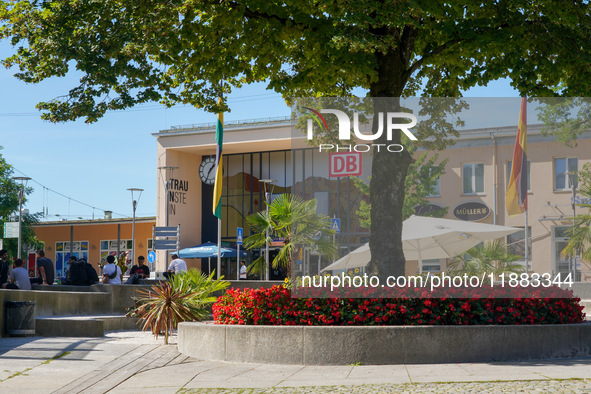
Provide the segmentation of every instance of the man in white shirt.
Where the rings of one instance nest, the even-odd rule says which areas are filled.
[[[172,254],[172,260],[168,268],[168,272],[172,274],[179,274],[179,273],[187,271],[187,266],[185,261],[179,258],[180,257],[176,254]]]
[[[242,280],[246,280],[247,278],[247,268],[244,261],[241,261],[240,271],[240,275],[239,279]]]
[[[103,283],[108,284],[122,284],[121,279],[122,273],[120,268],[115,262],[115,257],[110,254],[107,258],[107,262],[108,264],[104,266],[103,273]]]

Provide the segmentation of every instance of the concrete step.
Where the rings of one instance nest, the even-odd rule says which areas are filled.
[[[127,317],[123,315],[97,315],[95,316],[58,316],[36,317],[36,328],[35,326],[36,335],[46,337],[103,337],[105,332],[108,331],[139,329],[138,318],[134,317]]]

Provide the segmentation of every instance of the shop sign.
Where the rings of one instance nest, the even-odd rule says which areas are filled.
[[[486,204],[479,202],[467,202],[461,204],[454,208],[453,215],[457,218],[461,220],[468,221],[479,221],[484,219],[489,216],[490,212],[489,208]]]

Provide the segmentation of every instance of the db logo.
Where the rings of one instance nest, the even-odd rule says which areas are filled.
[[[333,177],[356,176],[360,176],[362,172],[362,160],[361,153],[357,152],[345,153],[329,153],[329,176]]]

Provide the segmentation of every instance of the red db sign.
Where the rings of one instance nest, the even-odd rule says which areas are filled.
[[[348,152],[346,153],[329,153],[329,176],[333,177],[356,176],[360,176],[362,172],[362,158],[360,152]]]

